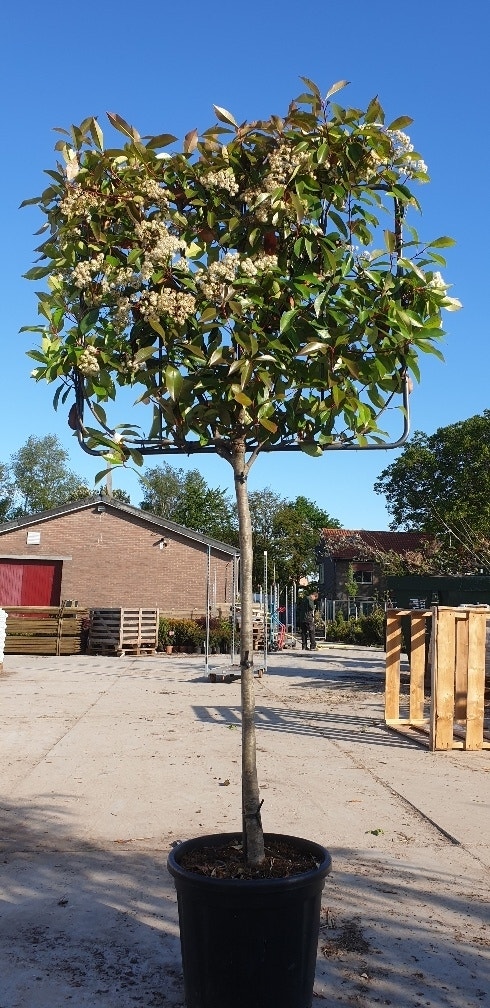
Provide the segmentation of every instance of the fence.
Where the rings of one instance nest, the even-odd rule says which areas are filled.
[[[323,599],[323,617],[325,621],[334,621],[340,612],[345,619],[353,618],[357,619],[361,616],[366,616],[371,614],[378,604],[376,599],[372,598],[368,599],[362,599],[357,597],[349,600],[329,599]]]
[[[490,713],[486,707],[486,684],[487,622],[490,618],[489,607],[435,607],[430,610],[387,610],[385,722],[391,728],[427,741],[431,750],[465,749],[472,750],[490,749],[490,722],[484,717]],[[408,708],[403,718],[401,707],[407,703],[401,696],[401,655],[403,647],[402,619],[408,620],[410,662]],[[427,649],[427,621],[432,617],[432,630],[429,649]],[[429,695],[426,700],[427,665],[431,671]]]
[[[58,607],[4,607],[7,614],[5,646],[5,654],[71,655],[80,653],[82,649],[82,638],[89,613],[72,606],[64,604]]]

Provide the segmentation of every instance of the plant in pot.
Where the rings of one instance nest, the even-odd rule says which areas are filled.
[[[105,146],[101,127],[94,117],[62,133],[56,146],[61,159],[38,203],[50,232],[39,248],[41,260],[26,276],[48,282],[39,297],[41,347],[31,351],[37,380],[59,381],[54,404],[69,404],[68,421],[83,448],[111,464],[141,464],[144,454],[217,452],[233,469],[239,527],[242,798],[242,828],[237,834],[191,839],[172,852],[168,863],[177,885],[187,1006],[193,1008],[229,1006],[304,1008],[311,1003],[321,892],[331,859],[321,843],[263,833],[256,761],[252,611],[252,537],[247,482],[251,467],[263,451],[300,451],[319,459],[325,451],[389,444],[391,433],[380,428],[381,418],[401,392],[406,413],[410,370],[417,377],[420,352],[439,353],[442,308],[458,308],[439,272],[441,247],[452,243],[446,237],[422,242],[404,217],[418,207],[413,184],[427,181],[427,169],[402,131],[411,121],[403,116],[385,127],[383,110],[375,98],[364,111],[341,107],[331,100],[346,82],[338,82],[323,98],[317,85],[305,78],[306,91],[290,104],[285,116],[238,124],[228,110],[215,106],[217,123],[203,133],[189,132],[180,147],[169,133],[144,138],[118,114],[108,114],[111,125],[125,140]],[[147,437],[131,423],[113,424],[104,410],[124,385],[138,389],[138,408],[151,410]]]

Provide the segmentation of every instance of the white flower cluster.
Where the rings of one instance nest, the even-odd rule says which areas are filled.
[[[97,195],[83,189],[78,183],[70,186],[67,190],[66,194],[59,204],[59,208],[61,212],[67,220],[77,216],[87,216],[93,208],[98,205],[99,200]]]
[[[427,174],[428,170],[427,166],[422,159],[412,159],[408,156],[414,151],[414,147],[408,135],[400,130],[387,130],[386,135],[390,138],[395,159],[403,158],[403,165],[399,166],[400,170],[409,177],[418,172],[420,173]]]
[[[306,164],[309,160],[309,155],[307,151],[299,151],[295,145],[282,141],[269,155],[268,160],[270,168],[270,172],[265,180],[265,191],[272,192],[277,188],[286,185],[296,170]]]
[[[232,168],[227,168],[225,169],[221,169],[215,172],[209,172],[203,179],[204,183],[210,188],[214,188],[227,191],[231,195],[235,195],[239,190],[239,186],[235,178]]]
[[[261,187],[248,190],[244,194],[244,198],[248,205],[253,209],[258,220],[265,224],[270,218],[271,214],[270,195],[277,189],[286,186],[296,171],[309,161],[309,154],[305,151],[300,151],[293,145],[283,140],[271,152],[268,157],[269,171],[262,180]]]
[[[143,179],[139,186],[141,193],[154,205],[163,210],[167,210],[169,201],[166,190],[154,179]]]
[[[195,313],[195,299],[192,294],[165,287],[158,291],[146,291],[142,293],[137,303],[142,316],[146,319],[157,318],[164,314],[179,324],[184,324],[188,318]]]
[[[203,270],[197,277],[197,283],[201,288],[206,298],[210,300],[222,300],[226,292],[227,286],[235,280],[240,264],[240,255],[235,252],[230,252],[225,254],[221,260],[211,263],[207,270]]]
[[[98,375],[100,369],[99,366],[97,352],[93,346],[89,345],[83,350],[78,361],[78,369],[85,375],[89,377]]]
[[[82,261],[76,264],[71,273],[71,280],[76,288],[83,289],[89,286],[97,275],[101,273],[104,261],[104,255],[101,253],[91,259]]]
[[[449,284],[446,284],[440,272],[436,271],[433,275],[432,279],[429,281],[428,286],[435,289],[445,292],[448,288]]]
[[[261,273],[270,272],[276,269],[278,265],[277,256],[265,254],[254,258],[242,258],[240,265],[240,269],[241,273],[248,277],[254,277]]]
[[[126,288],[132,288],[137,289],[140,285],[142,277],[130,267],[122,267],[112,268],[107,270],[106,276],[102,278],[100,285],[100,289],[102,297],[110,293]]]
[[[132,303],[128,297],[121,297],[117,298],[113,309],[111,315],[113,326],[117,333],[122,334],[132,320],[132,313],[131,315]]]
[[[149,249],[153,252],[158,249],[161,256],[167,258],[174,254],[182,248],[182,241],[169,232],[166,222],[154,217],[153,219],[141,221],[135,228],[135,234],[143,249]]]

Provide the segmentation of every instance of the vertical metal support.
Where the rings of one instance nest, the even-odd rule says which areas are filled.
[[[205,674],[209,675],[209,649],[210,627],[210,579],[211,557],[211,548],[208,544],[207,551],[207,566],[206,589],[206,619],[205,642]]]
[[[264,673],[267,672],[267,665],[268,643],[267,639],[268,625],[267,615],[268,603],[268,556],[267,551],[264,551],[264,606],[263,610],[264,630],[263,650],[264,656]]]
[[[231,663],[235,665],[236,643],[236,604],[238,584],[237,578],[238,568],[237,556],[236,553],[233,557],[232,566],[232,599],[231,616],[232,620],[231,649]]]

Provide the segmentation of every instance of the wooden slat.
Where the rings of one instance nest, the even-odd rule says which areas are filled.
[[[475,612],[468,613],[468,644],[467,665],[466,740],[465,749],[470,750],[478,750],[482,748],[483,744],[484,714],[485,672],[486,614]]]
[[[455,629],[455,687],[454,710],[454,717],[456,721],[465,721],[467,714],[467,704],[466,700],[467,696],[468,680],[468,644],[469,622],[467,615],[463,613],[461,618],[456,618]]]
[[[437,620],[435,640],[435,658],[432,671],[431,750],[446,750],[453,748],[454,696],[455,652],[455,620],[452,610],[439,606]]]
[[[410,664],[410,720],[415,721],[424,718],[424,693],[425,659],[426,617],[414,612],[411,618],[411,641]]]
[[[402,640],[401,619],[399,615],[390,612],[387,616],[386,637],[386,675],[385,698],[385,720],[398,719],[400,711],[400,663]]]

